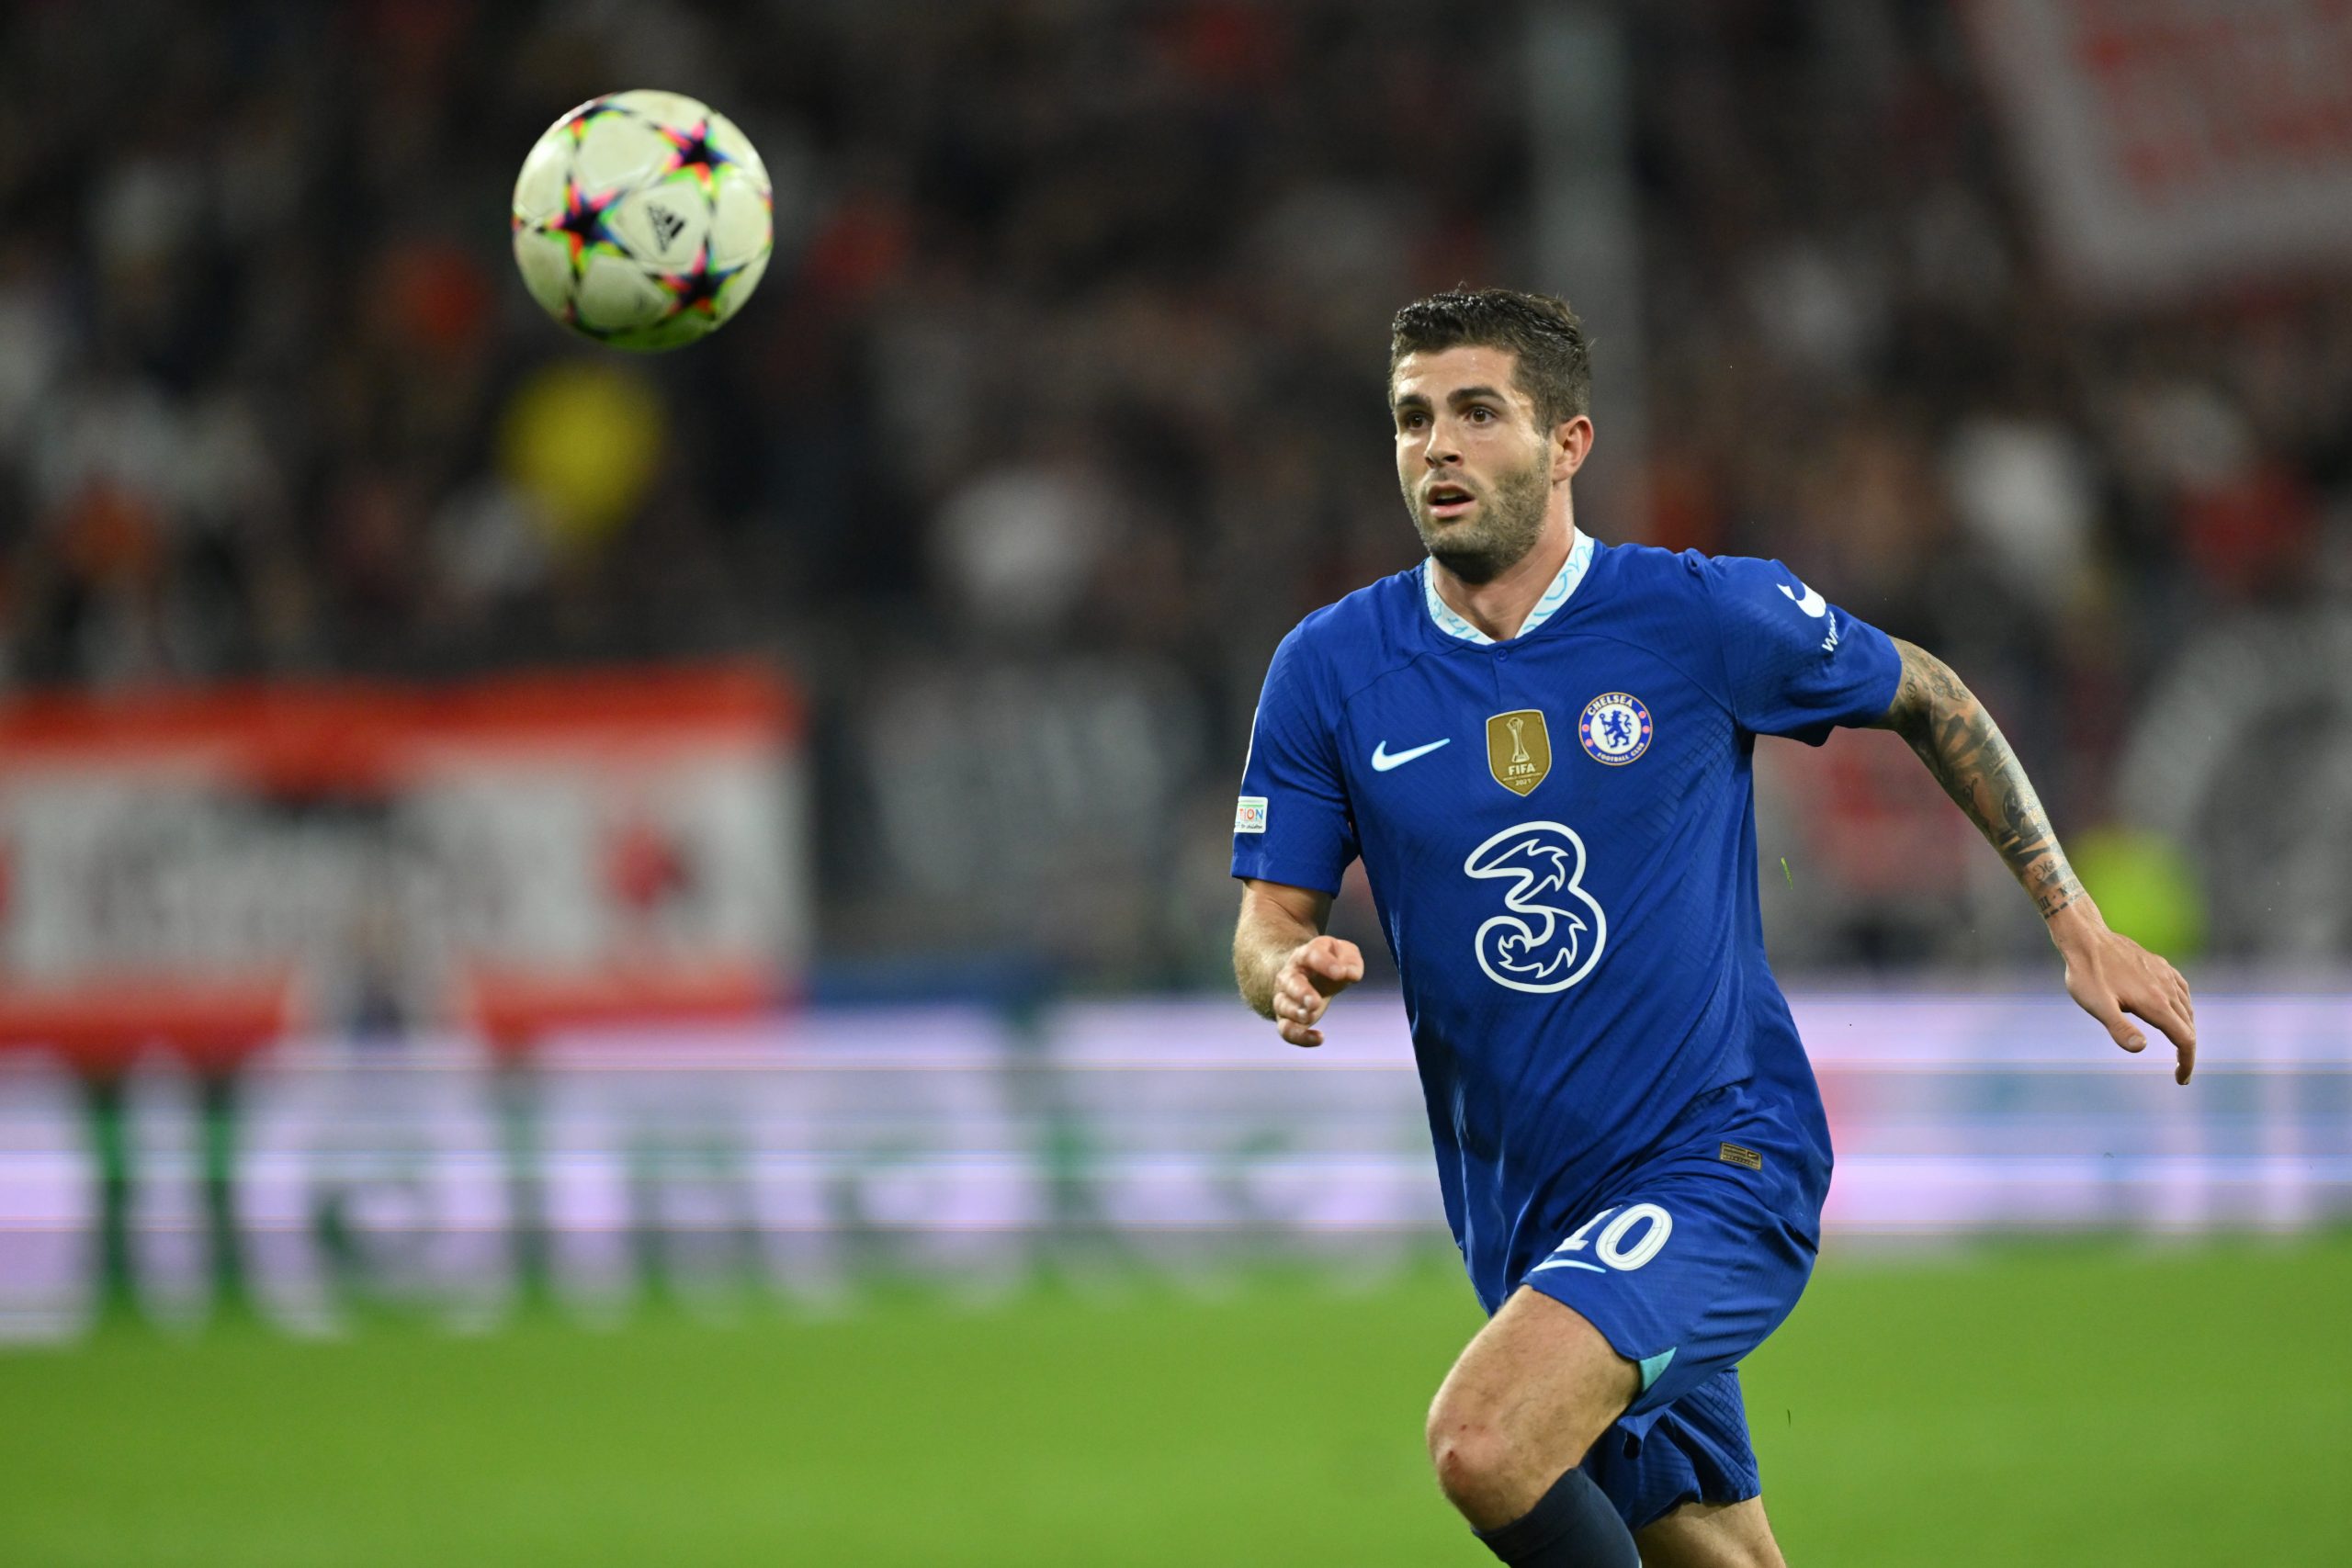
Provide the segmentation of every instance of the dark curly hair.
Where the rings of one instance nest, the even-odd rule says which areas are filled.
[[[1589,412],[1590,376],[1589,347],[1581,321],[1563,299],[1508,289],[1456,288],[1416,301],[1398,310],[1393,321],[1389,363],[1392,384],[1397,364],[1407,355],[1464,346],[1481,346],[1510,350],[1517,355],[1514,382],[1532,401],[1544,429]]]

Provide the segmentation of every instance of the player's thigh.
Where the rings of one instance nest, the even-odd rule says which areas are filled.
[[[1638,1531],[1636,1539],[1645,1568],[1785,1568],[1785,1562],[1771,1534],[1760,1497],[1727,1504],[1689,1503]]]
[[[1641,1387],[1629,1413],[1636,1426],[1691,1389],[1746,1358],[1792,1310],[1810,1273],[1815,1248],[1786,1197],[1768,1177],[1712,1160],[1684,1160],[1634,1175],[1621,1196],[1594,1206],[1550,1254],[1528,1271],[1522,1286],[1560,1302],[1598,1330],[1619,1356],[1638,1368]]]
[[[1429,1431],[1431,1451],[1443,1469],[1448,1450],[1462,1451],[1476,1464],[1506,1463],[1546,1483],[1575,1464],[1640,1391],[1639,1370],[1617,1353],[1598,1329],[1575,1310],[1538,1292],[1517,1291],[1464,1350],[1432,1401]]]

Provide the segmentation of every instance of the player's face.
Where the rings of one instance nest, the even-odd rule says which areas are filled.
[[[1532,400],[1515,385],[1516,354],[1487,346],[1464,346],[1405,356],[1396,367],[1391,390],[1400,486],[1424,547],[1434,558],[1468,582],[1488,581],[1527,555],[1542,534],[1552,491],[1553,450]]]

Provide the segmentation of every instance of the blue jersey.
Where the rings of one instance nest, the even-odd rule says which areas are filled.
[[[1900,660],[1885,635],[1837,609],[1778,562],[1599,545],[1579,534],[1563,570],[1514,638],[1489,640],[1443,605],[1423,566],[1378,581],[1307,617],[1275,651],[1255,719],[1234,835],[1234,874],[1334,893],[1349,863],[1361,855],[1404,989],[1449,1220],[1481,1298],[1491,1311],[1581,1216],[1580,1206],[1662,1144],[1696,1100],[1733,1085],[1785,1132],[1816,1214],[1831,1158],[1818,1091],[1761,944],[1751,764],[1758,733],[1821,742],[1833,727],[1875,721],[1894,701]]]

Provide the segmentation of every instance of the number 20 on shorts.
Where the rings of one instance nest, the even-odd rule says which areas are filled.
[[[1602,1271],[1633,1271],[1645,1265],[1664,1247],[1674,1227],[1670,1214],[1658,1204],[1644,1202],[1629,1206],[1606,1209],[1592,1217],[1531,1273],[1555,1268],[1574,1268]],[[1598,1264],[1576,1257],[1589,1247]]]

